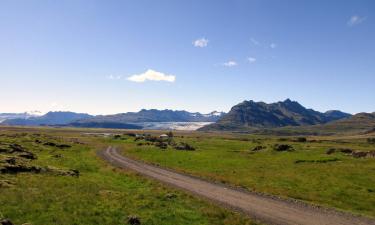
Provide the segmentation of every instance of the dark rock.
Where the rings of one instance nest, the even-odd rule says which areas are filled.
[[[14,165],[16,164],[16,157],[9,157],[10,158],[6,158],[4,161],[7,163]]]
[[[16,152],[23,152],[27,150],[22,146],[18,144],[10,144],[9,146],[11,150],[11,153]]]
[[[47,142],[42,145],[54,147],[56,146],[56,143],[51,142]]]
[[[265,147],[267,146],[263,146],[260,145],[256,146],[250,151],[259,151],[267,148]]]
[[[135,137],[137,135],[134,133],[125,133],[124,135],[131,137]]]
[[[368,152],[364,152],[356,151],[357,152],[352,152],[352,156],[355,158],[362,158],[367,157]]]
[[[375,150],[371,151],[364,152],[358,151],[352,152],[352,154],[351,155],[355,158],[365,158],[363,157],[371,158],[375,158]]]
[[[0,168],[0,172],[3,173],[12,173],[27,172],[40,173],[42,170],[43,169],[37,166],[33,166],[22,164],[18,164],[12,165],[14,164],[6,164],[2,167]]]
[[[0,221],[0,225],[15,225],[8,219],[3,219],[1,220]]]
[[[139,218],[137,217],[139,216],[134,215],[130,215],[129,217],[128,215],[127,222],[128,224],[133,225],[141,225],[141,222]]]
[[[327,154],[329,155],[335,153],[336,149],[335,148],[331,148],[327,150],[326,153]]]
[[[163,149],[167,149],[168,145],[167,143],[163,142],[155,142],[154,144],[155,146],[160,148]]]
[[[73,146],[66,144],[59,144],[57,145],[56,146],[56,147],[64,149],[62,148],[70,148]]]
[[[147,141],[152,142],[163,142],[163,139],[158,137],[152,136],[146,136],[143,138]]]
[[[305,137],[299,137],[294,140],[296,142],[307,142],[307,138]]]
[[[184,142],[181,142],[173,147],[177,150],[179,150],[194,151],[195,149],[194,147]]]
[[[294,149],[291,145],[285,144],[275,144],[273,147],[274,150],[277,151],[294,151]]]
[[[37,159],[37,157],[34,153],[26,151],[24,152],[23,152],[17,155],[20,157],[33,160]]]
[[[353,150],[348,148],[344,148],[340,149],[340,152],[347,154],[352,154],[353,152]]]

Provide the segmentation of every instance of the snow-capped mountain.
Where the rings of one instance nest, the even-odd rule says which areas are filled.
[[[6,120],[11,119],[27,119],[29,118],[42,116],[43,114],[42,112],[38,111],[34,110],[36,111],[29,111],[22,113],[0,113],[0,123]]]

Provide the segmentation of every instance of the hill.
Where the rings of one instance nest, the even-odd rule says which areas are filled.
[[[297,102],[286,99],[285,101],[268,104],[263,102],[245,101],[237,105],[233,106],[229,113],[223,116],[215,123],[204,127],[199,130],[249,130],[263,128],[273,128],[289,126],[301,126],[323,124],[336,120],[346,118],[351,116],[350,114],[335,110],[328,111],[324,113],[319,112],[312,109],[307,109]]]
[[[36,117],[20,118],[12,119],[7,119],[0,124],[7,125],[31,126],[50,125],[64,125],[72,122],[77,120],[94,117],[90,115],[82,113],[66,112],[48,112],[48,113],[42,116]]]
[[[336,132],[334,133],[344,132],[349,133],[347,132],[354,133],[371,133],[375,131],[375,112],[371,113],[359,113],[352,116],[348,118],[342,119],[328,123],[323,125],[316,126],[315,125],[313,129],[318,130],[322,130],[326,132]]]

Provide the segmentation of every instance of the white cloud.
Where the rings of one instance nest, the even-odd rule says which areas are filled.
[[[251,38],[250,40],[252,43],[253,44],[257,46],[261,44],[256,40],[257,39]]]
[[[169,75],[159,72],[149,69],[147,71],[141,74],[136,74],[131,76],[127,78],[127,80],[140,83],[148,80],[151,81],[161,81],[174,82],[176,78],[175,77],[174,75]]]
[[[110,75],[106,77],[108,78],[106,79],[114,80],[118,80],[122,78],[122,76],[120,75]]]
[[[257,59],[253,57],[249,57],[248,60],[249,63],[255,63]]]
[[[270,48],[274,49],[275,48],[278,46],[274,43],[271,43],[270,46]]]
[[[366,19],[365,17],[361,17],[356,15],[352,15],[354,16],[351,16],[347,23],[348,26],[354,26],[359,24],[365,21]]]
[[[207,46],[209,41],[210,40],[203,38],[199,38],[201,39],[196,39],[198,40],[193,41],[193,45],[196,47],[200,47],[202,48]]]
[[[233,60],[223,63],[223,66],[230,67],[236,66],[239,64],[235,61],[231,61]]]

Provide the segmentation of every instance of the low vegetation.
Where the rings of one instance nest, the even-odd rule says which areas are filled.
[[[68,225],[77,224],[161,224],[165,225],[184,224],[239,224],[252,224],[246,217],[220,208],[196,198],[141,177],[131,172],[113,168],[104,162],[96,156],[96,150],[106,147],[108,138],[104,138],[99,135],[85,135],[86,131],[54,129],[23,129],[8,129],[0,128],[0,220],[6,224],[20,224],[29,223],[34,225],[55,224],[64,224]],[[121,135],[128,138],[110,138],[116,142],[125,142],[130,141],[134,144],[134,137]]]
[[[250,190],[299,200],[365,215],[375,217],[375,170],[374,145],[367,141],[367,136],[341,137],[330,136],[322,137],[276,137],[261,135],[248,135],[216,133],[175,133],[173,142],[184,142],[195,147],[196,151],[175,151],[172,147],[162,151],[152,145],[137,146],[132,139],[121,141],[111,141],[122,147],[123,153],[128,156],[197,176]]]

